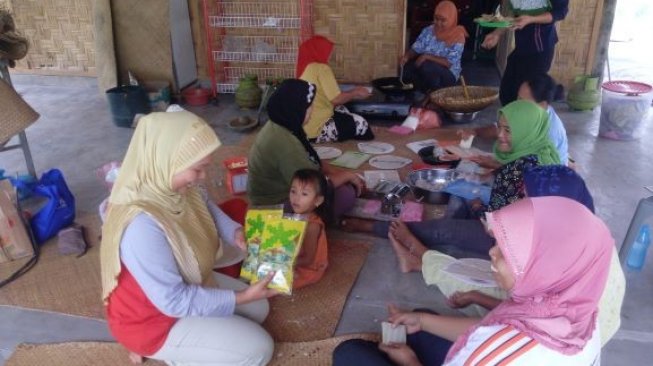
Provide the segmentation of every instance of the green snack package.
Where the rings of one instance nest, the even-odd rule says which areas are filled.
[[[300,216],[295,215],[294,217],[289,216],[279,219],[273,219],[265,226],[259,251],[257,274],[258,280],[264,277],[270,272],[276,272],[268,287],[277,290],[282,293],[290,295],[292,293],[294,272],[294,265],[302,244],[307,223],[305,219]]]
[[[256,207],[248,210],[246,214],[245,223],[245,235],[247,243],[247,256],[242,265],[240,275],[241,278],[249,282],[256,282],[256,272],[258,265],[259,247],[262,241],[262,235],[267,224],[272,220],[277,220],[282,218],[283,214],[283,205],[278,206],[264,207]]]

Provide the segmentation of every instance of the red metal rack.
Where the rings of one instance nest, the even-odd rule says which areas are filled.
[[[312,0],[277,0],[271,1],[203,0],[208,65],[214,97],[219,93],[234,93],[239,79],[244,76],[254,74],[258,76],[260,82],[264,83],[266,79],[283,77],[288,78],[294,77],[295,66],[299,44],[313,35]]]

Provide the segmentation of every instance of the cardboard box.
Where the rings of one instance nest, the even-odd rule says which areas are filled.
[[[0,263],[33,255],[34,252],[30,238],[18,212],[14,204],[15,200],[15,192],[10,182],[6,180],[1,180],[0,186]]]

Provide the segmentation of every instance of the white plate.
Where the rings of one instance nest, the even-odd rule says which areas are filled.
[[[359,142],[358,145],[359,150],[364,153],[375,154],[388,154],[394,151],[395,149],[393,145],[388,143],[382,142]]]
[[[315,149],[318,155],[321,160],[327,160],[336,158],[342,155],[342,151],[339,149],[334,147],[324,146],[317,146],[319,147],[315,147]]]
[[[393,155],[381,155],[373,157],[369,160],[369,164],[374,167],[380,169],[399,169],[413,162],[411,161],[413,160]]]

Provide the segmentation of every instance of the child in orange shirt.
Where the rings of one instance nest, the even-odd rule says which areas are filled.
[[[292,209],[294,213],[308,216],[308,221],[302,246],[296,262],[293,288],[297,289],[319,281],[324,274],[328,265],[328,249],[325,228],[325,222],[330,222],[329,202],[325,198],[328,186],[326,178],[320,171],[312,169],[302,169],[295,172],[291,184],[289,198]]]

